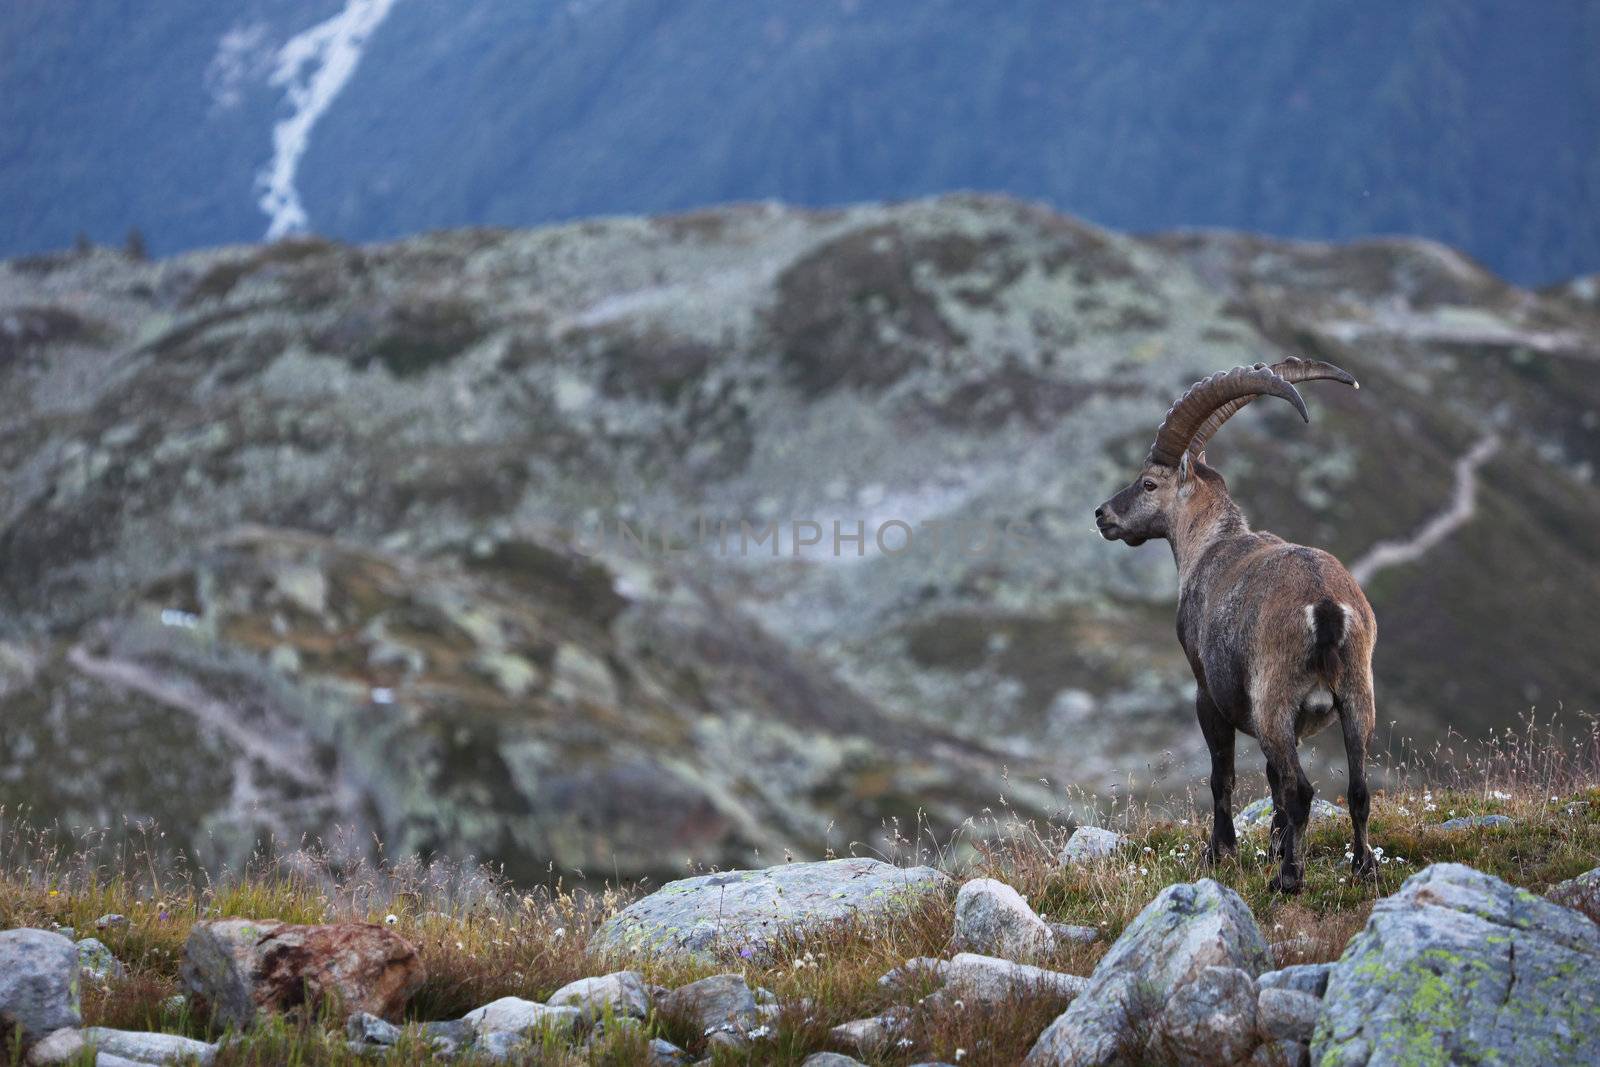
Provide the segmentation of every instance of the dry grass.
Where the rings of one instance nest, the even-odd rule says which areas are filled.
[[[1115,936],[1167,884],[1211,876],[1242,893],[1284,963],[1335,959],[1378,899],[1429,862],[1462,861],[1537,892],[1600,863],[1600,744],[1593,730],[1575,740],[1531,724],[1481,746],[1452,745],[1384,768],[1391,787],[1375,796],[1370,835],[1383,860],[1372,879],[1351,878],[1344,858],[1349,826],[1341,819],[1312,824],[1304,892],[1291,900],[1272,895],[1264,834],[1243,837],[1239,858],[1212,869],[1202,857],[1210,816],[1190,798],[1169,804],[1119,803],[1096,819],[1131,836],[1134,845],[1120,857],[1065,870],[1055,861],[1071,827],[1034,825],[992,811],[936,845],[924,835],[905,843],[908,859],[939,862],[959,878],[993,876],[1016,886],[1047,919],[1099,927],[1102,942],[1064,949],[1042,965],[1087,975]],[[180,990],[177,967],[190,924],[201,917],[243,916],[310,922],[396,918],[395,929],[419,947],[429,978],[410,1008],[413,1020],[453,1018],[498,996],[515,995],[541,1000],[570,980],[620,966],[587,950],[590,931],[634,895],[629,889],[546,886],[525,892],[480,869],[449,864],[340,862],[325,852],[301,851],[258,863],[235,877],[189,876],[153,831],[113,848],[89,833],[32,832],[0,811],[0,927],[61,925],[101,937],[129,969],[128,976],[84,991],[86,1023],[216,1037],[204,1021],[163,1005]],[[784,1007],[766,1039],[744,1055],[717,1050],[715,1063],[795,1064],[828,1046],[831,1026],[896,1007],[910,1012],[907,1041],[863,1055],[875,1065],[938,1060],[968,1064],[1015,1064],[1061,1005],[1046,999],[1010,1004],[1005,1012],[969,1011],[917,988],[879,986],[877,978],[910,957],[949,954],[954,902],[937,897],[889,920],[841,924],[779,946],[770,958],[694,963],[648,960],[635,964],[650,982],[669,986],[732,969],[775,993]],[[219,1065],[371,1063],[346,1049],[339,1028],[327,1019],[278,1019],[224,1048]],[[644,1032],[616,1032],[587,1051],[553,1043],[531,1055],[529,1063],[640,1063],[646,1036],[660,1034],[701,1056],[705,1039],[682,1020],[657,1017]],[[1451,832],[1437,827],[1447,816],[1509,814],[1514,826]],[[429,1063],[425,1044],[412,1032],[384,1063]],[[96,931],[98,915],[126,915],[127,923]],[[1075,797],[1078,811],[1094,798]]]

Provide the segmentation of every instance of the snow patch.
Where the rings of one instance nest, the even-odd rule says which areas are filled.
[[[268,80],[270,85],[283,88],[292,113],[274,126],[274,155],[256,179],[264,191],[258,204],[271,220],[265,235],[269,241],[305,229],[309,221],[295,184],[298,167],[308,146],[311,131],[347,83],[357,67],[368,39],[387,17],[396,0],[348,0],[341,13],[291,38],[278,53],[276,67]]]

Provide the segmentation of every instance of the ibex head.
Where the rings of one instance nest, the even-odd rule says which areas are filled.
[[[1277,396],[1291,403],[1304,419],[1310,421],[1305,404],[1293,383],[1313,379],[1332,379],[1360,388],[1353,376],[1327,362],[1291,358],[1270,366],[1261,363],[1211,375],[1190,387],[1168,411],[1143,466],[1135,480],[1095,510],[1097,529],[1106,540],[1121,540],[1134,547],[1150,539],[1172,537],[1175,509],[1202,490],[1208,478],[1199,476],[1206,443],[1228,418],[1259,396]],[[1208,470],[1204,473],[1213,480],[1217,477]]]

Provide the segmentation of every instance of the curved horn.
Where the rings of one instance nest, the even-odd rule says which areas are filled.
[[[1148,461],[1165,466],[1177,466],[1195,434],[1207,417],[1232,401],[1258,395],[1277,396],[1291,403],[1307,422],[1309,416],[1303,399],[1292,384],[1262,363],[1251,367],[1237,367],[1229,371],[1216,373],[1195,383],[1174,403],[1165,416],[1149,454]]]
[[[1360,389],[1358,381],[1346,371],[1328,362],[1317,360],[1308,360],[1292,356],[1271,365],[1269,369],[1292,384],[1313,380],[1333,380]],[[1195,458],[1204,452],[1207,442],[1228,419],[1253,401],[1254,395],[1246,395],[1230,401],[1208,415],[1195,432],[1187,449]]]

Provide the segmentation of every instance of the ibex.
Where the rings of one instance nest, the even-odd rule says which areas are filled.
[[[1137,479],[1095,510],[1097,527],[1104,538],[1137,546],[1152,538],[1166,538],[1172,548],[1179,576],[1178,636],[1197,682],[1197,716],[1211,755],[1214,817],[1207,855],[1213,862],[1237,850],[1231,810],[1235,775],[1235,730],[1256,737],[1265,755],[1273,805],[1273,839],[1281,861],[1270,888],[1283,893],[1299,892],[1303,879],[1303,844],[1314,790],[1298,759],[1298,739],[1317,733],[1337,718],[1341,722],[1349,772],[1347,793],[1353,833],[1352,868],[1357,875],[1370,875],[1375,861],[1367,843],[1369,800],[1364,764],[1376,716],[1370,661],[1376,637],[1375,617],[1358,583],[1332,555],[1250,529],[1219,473],[1205,463],[1205,444],[1225,421],[1259,395],[1284,398],[1309,422],[1296,382],[1325,378],[1359,388],[1353,376],[1329,363],[1292,358],[1269,366],[1258,364],[1212,375],[1192,385],[1168,411]]]

